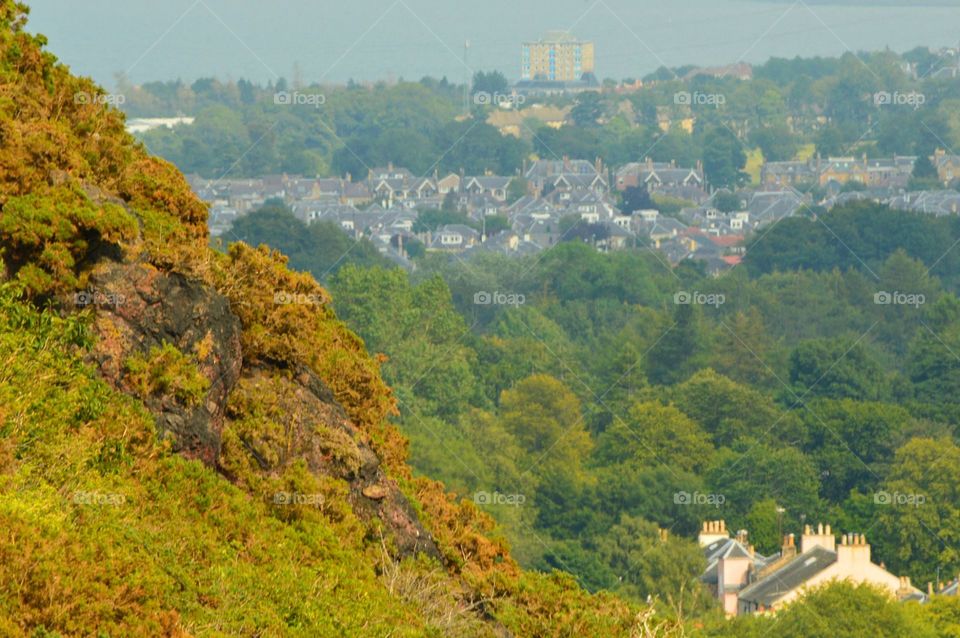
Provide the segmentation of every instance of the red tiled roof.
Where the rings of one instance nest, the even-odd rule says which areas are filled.
[[[727,235],[723,236],[709,236],[710,241],[716,245],[723,247],[729,247],[734,246],[742,242],[744,238],[742,235]]]

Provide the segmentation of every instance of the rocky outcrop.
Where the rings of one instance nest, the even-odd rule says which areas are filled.
[[[195,359],[198,372],[210,383],[203,400],[190,404],[168,395],[141,397],[154,415],[161,435],[169,437],[176,451],[215,467],[220,451],[220,439],[227,397],[239,378],[242,366],[240,338],[241,324],[230,310],[229,302],[210,287],[176,273],[164,273],[147,264],[105,261],[94,269],[88,289],[74,297],[77,304],[96,307],[94,328],[98,339],[93,354],[103,377],[115,387],[130,393],[126,378],[125,362],[133,355],[145,356],[153,349],[168,343]]]
[[[74,303],[95,308],[96,343],[91,355],[102,376],[117,389],[133,394],[126,363],[134,356],[144,356],[168,343],[193,359],[198,372],[210,383],[201,401],[189,404],[170,392],[140,397],[155,417],[160,434],[170,439],[176,452],[202,460],[236,482],[243,482],[231,472],[238,460],[222,458],[224,428],[232,428],[232,434],[242,442],[243,452],[264,476],[278,476],[293,463],[303,460],[312,473],[340,478],[349,485],[349,503],[361,520],[379,519],[401,555],[424,553],[440,558],[438,548],[395,481],[386,474],[380,460],[322,380],[306,366],[292,371],[262,365],[245,367],[241,346],[241,322],[231,310],[229,301],[207,285],[175,273],[163,272],[148,264],[105,260],[93,269],[87,290],[74,297]],[[262,406],[269,406],[269,413],[264,415]]]
[[[291,371],[279,371],[262,367],[245,370],[227,407],[227,426],[241,443],[244,452],[254,459],[260,472],[269,476],[280,477],[294,462],[305,461],[311,473],[332,476],[346,481],[349,486],[348,499],[353,510],[361,520],[379,519],[401,555],[425,553],[440,559],[440,554],[432,537],[423,526],[396,482],[386,474],[378,457],[320,378],[307,368]],[[224,471],[229,477],[238,465],[234,459],[226,458]]]

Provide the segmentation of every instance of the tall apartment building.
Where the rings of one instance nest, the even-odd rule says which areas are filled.
[[[552,31],[536,42],[526,42],[522,44],[521,80],[542,80],[562,82],[574,82],[580,80],[582,75],[594,72],[594,43],[579,40],[568,32]]]

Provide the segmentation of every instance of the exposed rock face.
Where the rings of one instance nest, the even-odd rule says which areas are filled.
[[[303,459],[312,473],[337,477],[349,483],[349,502],[357,516],[368,521],[377,518],[384,523],[401,555],[424,553],[441,558],[435,542],[420,522],[394,480],[387,476],[377,455],[363,440],[363,436],[334,398],[329,388],[310,369],[282,372],[261,368],[245,370],[227,409],[228,427],[232,427],[247,453],[255,459],[260,471],[278,477],[290,464]],[[242,420],[248,413],[248,405],[262,405],[268,397],[271,401],[270,408],[259,416],[261,422],[257,428],[243,428]],[[263,427],[267,422],[280,427]],[[229,467],[224,469],[229,476],[232,471]]]
[[[239,320],[231,313],[228,300],[210,288],[176,273],[163,273],[149,265],[103,262],[94,272],[88,292],[82,295],[81,302],[96,305],[95,330],[99,338],[94,352],[101,374],[115,387],[129,392],[124,381],[126,360],[135,354],[146,355],[151,349],[169,343],[182,352],[196,356],[198,370],[210,383],[204,399],[195,405],[187,405],[173,397],[145,397],[144,402],[155,415],[161,434],[172,438],[175,451],[215,466],[220,452],[220,439],[227,396],[239,378],[242,365]]]
[[[380,460],[320,378],[306,367],[293,371],[261,366],[244,368],[240,338],[241,322],[231,311],[228,300],[208,286],[175,273],[164,273],[149,265],[105,260],[94,269],[87,292],[78,296],[78,302],[96,307],[94,327],[98,339],[92,354],[103,377],[116,388],[131,394],[125,363],[134,355],[143,356],[166,342],[195,357],[198,372],[210,382],[203,399],[193,406],[168,395],[140,397],[155,416],[160,435],[171,438],[175,451],[215,467],[235,482],[230,468],[238,461],[221,457],[224,428],[233,427],[233,433],[243,444],[243,453],[262,474],[278,476],[291,464],[302,459],[313,474],[337,477],[349,483],[349,503],[362,520],[382,520],[402,556],[423,552],[439,558],[437,546],[396,484],[382,469]],[[258,405],[271,405],[270,414],[252,427],[231,423],[246,414],[245,400]]]

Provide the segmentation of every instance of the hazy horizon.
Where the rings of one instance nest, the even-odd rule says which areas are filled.
[[[729,64],[741,60],[760,64],[771,57],[836,56],[848,51],[891,49],[902,51],[919,46],[957,45],[955,7],[890,5],[872,7],[765,0],[691,0],[673,5],[643,0],[539,0],[520,3],[496,0],[455,5],[437,0],[358,0],[334,9],[329,4],[289,0],[270,5],[245,2],[236,7],[223,0],[175,0],[152,6],[140,0],[119,4],[102,0],[75,3],[62,0],[41,0],[31,3],[30,30],[48,35],[52,51],[78,74],[89,75],[108,88],[115,86],[115,74],[124,71],[132,82],[178,79],[190,82],[199,77],[246,78],[263,82],[279,77],[293,78],[296,66],[305,83],[408,79],[418,79],[426,75],[460,81],[473,70],[498,70],[517,80],[520,44],[553,29],[571,29],[577,36],[596,42],[598,77],[639,77],[662,66]],[[471,41],[466,66],[462,60],[466,40]]]

